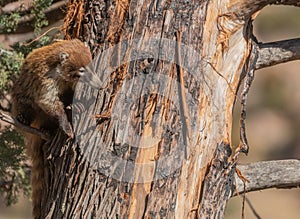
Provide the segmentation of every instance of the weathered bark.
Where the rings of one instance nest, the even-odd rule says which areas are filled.
[[[93,1],[75,0],[70,2],[74,8],[69,12],[65,31],[69,38],[80,35],[90,45],[94,55],[96,70],[103,83],[103,87],[97,91],[79,84],[75,97],[73,109],[73,124],[76,135],[76,139],[66,141],[60,132],[49,145],[44,145],[45,161],[45,173],[42,208],[42,216],[49,218],[223,218],[226,203],[234,191],[234,173],[237,155],[231,158],[231,139],[232,111],[235,100],[240,101],[236,94],[244,76],[255,69],[256,59],[251,58],[255,53],[256,44],[251,38],[252,28],[250,16],[236,16],[232,11],[232,5],[222,1],[184,1],[180,2],[166,1]]]
[[[243,165],[238,166],[238,168],[242,173],[246,180],[247,181],[243,181],[237,177],[237,181],[236,190],[233,195],[237,195],[237,193],[249,192],[254,191],[261,190],[269,188],[295,188],[300,186],[300,160],[279,160],[277,161],[265,161]]]
[[[256,69],[259,69],[277,64],[300,59],[300,38],[296,38],[296,39],[285,40],[276,42],[266,43],[260,45],[259,54],[259,56],[256,65]]]

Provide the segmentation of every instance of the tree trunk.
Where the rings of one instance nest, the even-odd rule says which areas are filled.
[[[76,136],[74,140],[66,140],[62,133],[58,133],[51,143],[43,146],[45,159],[42,208],[42,217],[51,218],[223,218],[226,203],[234,191],[234,175],[237,155],[239,151],[247,151],[247,142],[244,135],[244,110],[241,122],[242,130],[241,143],[233,157],[231,144],[232,112],[235,101],[245,103],[246,95],[250,85],[258,56],[256,42],[252,40],[252,15],[267,4],[275,1],[234,1],[154,1],[107,1],[71,0],[69,4],[69,8],[65,23],[66,38],[80,37],[88,43],[95,57],[94,63],[97,73],[103,82],[102,88],[98,91],[81,84],[77,86],[72,109],[72,121]],[[248,76],[242,97],[236,96],[244,75]],[[285,1],[289,4],[297,4],[292,1]]]

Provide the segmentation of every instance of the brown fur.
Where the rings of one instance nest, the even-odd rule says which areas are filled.
[[[59,126],[69,137],[73,137],[73,131],[66,114],[65,107],[71,103],[74,90],[79,77],[79,69],[86,66],[91,63],[92,59],[89,49],[79,40],[63,40],[35,50],[27,56],[23,64],[19,78],[15,81],[12,95],[13,105],[12,114],[23,123],[39,129],[46,130],[50,132],[55,130]],[[33,213],[34,218],[40,218],[41,208],[42,183],[43,171],[43,153],[41,148],[43,141],[39,137],[29,134],[23,133],[26,141],[26,150],[32,161],[32,191]]]

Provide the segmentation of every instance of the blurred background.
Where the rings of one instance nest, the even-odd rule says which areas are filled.
[[[250,151],[248,156],[240,156],[240,163],[246,163],[265,160],[286,159],[291,158],[300,159],[300,61],[295,61],[257,71],[255,79],[250,90],[247,107],[247,129],[248,139],[250,146]],[[300,37],[300,8],[284,6],[271,6],[263,9],[254,22],[255,35],[260,42],[267,42]],[[282,219],[280,218],[295,219],[300,218],[300,189],[280,190],[271,189],[258,192],[254,192],[246,195],[261,218]],[[7,208],[0,198],[0,219],[22,219],[31,218],[31,205],[29,200],[21,194],[18,203]],[[240,219],[242,214],[242,197],[236,197],[229,200],[226,213],[226,219]],[[31,33],[17,35],[7,34],[0,34],[0,43],[7,45],[15,41],[21,40],[23,36],[29,37]],[[238,145],[239,139],[239,103],[237,102],[237,108],[234,119],[233,140],[233,145]],[[246,219],[257,218],[250,209],[246,202]],[[58,26],[61,22],[59,23],[54,23],[50,26]]]
[[[259,161],[285,159],[300,159],[300,61],[294,61],[259,70],[255,72],[255,78],[249,93],[247,108],[247,114],[246,125],[250,150],[248,156],[244,155],[240,156],[240,163],[246,163]],[[262,10],[255,20],[254,25],[254,33],[259,42],[269,42],[300,37],[300,8],[288,6],[268,6]],[[295,219],[300,218],[300,188],[283,190],[271,189],[255,192],[248,193],[246,197],[249,199],[258,214],[261,218],[284,219]],[[225,219],[240,219],[242,214],[242,197],[230,198],[227,208]],[[236,109],[233,134],[233,142],[238,146],[239,140],[239,111]],[[248,204],[245,202],[245,218],[250,219],[256,219],[257,218],[250,209]]]

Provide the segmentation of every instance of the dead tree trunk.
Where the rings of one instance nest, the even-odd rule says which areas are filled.
[[[252,20],[257,12],[268,4],[279,4],[276,0],[178,1],[108,1],[70,0],[65,24],[66,38],[80,37],[89,44],[95,58],[94,64],[98,74],[103,82],[103,87],[97,91],[83,85],[79,85],[73,101],[72,120],[76,136],[74,140],[66,140],[60,132],[50,144],[44,145],[45,167],[43,187],[42,216],[50,218],[223,218],[226,203],[235,191],[234,176],[238,152],[248,152],[247,140],[244,131],[244,122],[245,112],[243,107],[241,119],[241,143],[233,154],[231,142],[232,114],[234,103],[240,103],[244,106],[255,69],[271,65],[261,54],[269,52],[259,44],[252,35]],[[299,5],[298,0],[285,0],[281,4]],[[291,58],[279,59],[278,63],[296,58],[289,53]],[[241,84],[243,92],[241,96],[236,95]],[[246,83],[242,83],[244,76]]]

